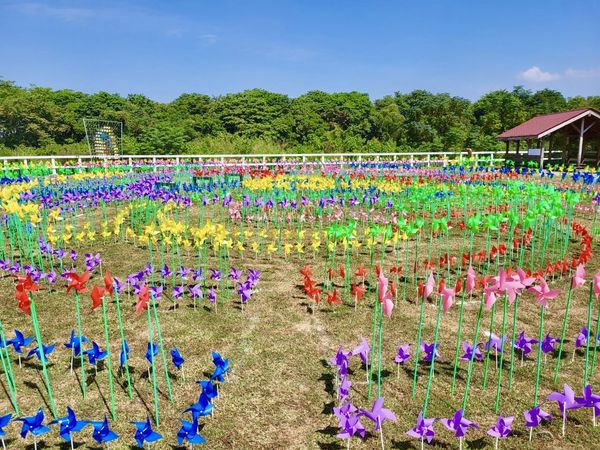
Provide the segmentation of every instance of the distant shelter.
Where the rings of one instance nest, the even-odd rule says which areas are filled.
[[[518,165],[523,165],[530,161],[538,161],[540,169],[549,164],[555,164],[576,165],[580,167],[585,165],[600,166],[600,112],[592,108],[585,108],[576,110],[540,115],[532,118],[515,127],[504,132],[497,136],[497,139],[506,143],[506,159],[513,160]]]

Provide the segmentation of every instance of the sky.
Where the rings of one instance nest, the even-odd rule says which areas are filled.
[[[67,88],[89,93],[104,91],[124,95],[141,94],[166,103],[185,93],[197,92],[215,96],[259,88],[296,97],[311,90],[367,92],[374,100],[390,94],[421,89],[476,99],[488,91],[522,85],[533,91],[545,88],[560,90],[566,97],[600,95],[600,0],[430,0],[426,1],[326,0],[107,1],[97,0],[14,1],[0,0],[0,77],[22,86],[36,85],[58,89]]]

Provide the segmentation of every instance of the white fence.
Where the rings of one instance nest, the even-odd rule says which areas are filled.
[[[404,162],[412,164],[421,164],[428,167],[433,166],[445,166],[449,160],[457,160],[461,162],[469,159],[469,155],[465,152],[413,152],[409,153],[374,153],[306,154],[255,154],[193,155],[149,155],[91,156],[87,155],[77,156],[26,156],[0,157],[5,173],[14,163],[26,168],[33,164],[40,164],[52,169],[54,175],[59,168],[82,169],[86,167],[128,167],[131,172],[140,166],[152,166],[155,171],[160,168],[184,165],[199,166],[220,166],[237,165],[253,167],[265,167],[300,164],[308,165],[333,164],[344,165],[352,163],[381,162]],[[472,152],[471,156],[475,165],[482,161],[491,166],[496,162],[504,159],[504,152]]]

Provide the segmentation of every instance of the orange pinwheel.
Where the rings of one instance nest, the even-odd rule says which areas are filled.
[[[140,290],[140,292],[138,296],[138,301],[136,305],[135,310],[136,314],[138,315],[144,310],[148,307],[150,297],[150,293],[149,289],[145,284]]]
[[[86,284],[89,280],[91,275],[89,271],[85,271],[80,275],[74,272],[70,272],[65,275],[71,280],[67,288],[67,295],[71,289],[74,289],[76,292],[81,293],[87,292]]]
[[[106,271],[104,276],[104,280],[105,290],[111,297],[113,297],[114,291],[114,286],[113,288],[114,281],[110,271]]]
[[[95,285],[92,290],[90,295],[92,300],[92,310],[95,310],[98,306],[102,305],[103,298],[105,290]]]
[[[341,298],[337,296],[337,291],[335,288],[332,293],[327,293],[327,301],[330,305],[339,304],[342,302]]]

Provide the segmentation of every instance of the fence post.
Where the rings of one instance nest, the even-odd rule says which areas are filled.
[[[129,168],[129,172],[132,173],[133,171],[133,164],[132,159],[130,156],[128,159]]]
[[[82,169],[81,164],[82,166],[82,160],[80,156],[79,156],[77,161],[78,169],[79,173],[82,173]]]
[[[55,177],[57,173],[56,161],[55,158],[53,158],[51,159],[52,169],[52,173]]]
[[[491,153],[490,158],[490,167],[493,167],[494,165],[494,153]]]
[[[431,155],[429,152],[427,155],[427,167],[430,167],[431,165]]]
[[[154,155],[152,159],[153,163],[153,172],[155,173],[157,172],[157,168],[156,165],[157,161],[155,156]]]
[[[5,158],[3,161],[3,165],[4,175],[6,177],[7,166],[7,162]]]

